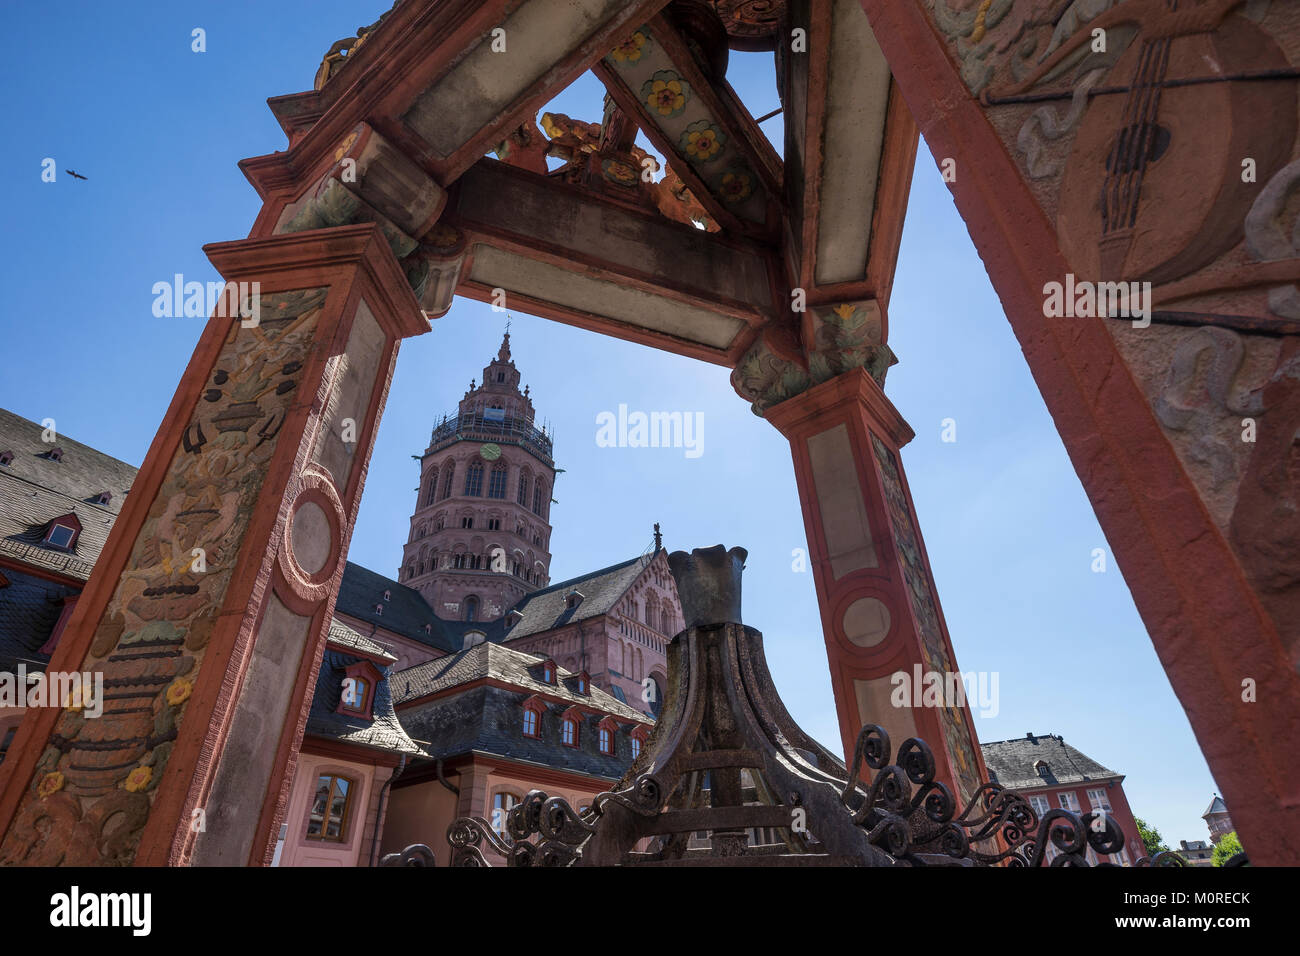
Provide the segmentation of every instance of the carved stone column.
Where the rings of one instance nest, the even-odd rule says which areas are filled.
[[[228,282],[249,282],[244,319],[221,308],[209,321],[98,564],[49,665],[50,670],[102,671],[106,690],[103,715],[92,719],[75,709],[31,711],[18,734],[0,780],[0,863],[59,865],[138,864],[259,864],[269,862],[278,831],[379,417],[401,338],[428,330],[404,275],[377,226],[358,225],[212,245],[205,250]]]
[[[860,0],[891,71],[946,179],[1161,660],[1254,865],[1300,864],[1300,767],[1291,744],[1300,728],[1300,486],[1296,468],[1300,407],[1300,308],[1295,194],[1300,185],[1300,25],[1292,2],[1149,0],[1071,5],[980,3],[970,0]],[[1116,281],[1138,291],[1139,308],[1115,307]],[[1074,289],[1068,312],[1049,305],[1050,290]]]
[[[926,677],[953,691],[961,683],[898,451],[914,435],[867,370],[849,370],[765,409],[764,416],[790,441],[798,483],[845,754],[850,756],[862,725],[879,724],[895,741],[917,736],[933,743],[939,778],[951,787],[960,804],[967,801],[987,776],[965,696],[925,694]],[[893,675],[905,677],[900,688]]]

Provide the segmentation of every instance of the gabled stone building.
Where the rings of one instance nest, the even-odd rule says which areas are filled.
[[[981,745],[990,780],[1021,794],[1030,802],[1040,819],[1049,811],[1060,808],[1080,813],[1103,812],[1111,817],[1124,834],[1124,848],[1107,860],[1122,866],[1132,865],[1147,853],[1123,788],[1123,775],[1107,768],[1069,744],[1059,735],[1037,735],[1029,733],[1022,738],[985,743]],[[1050,842],[1046,851],[1048,863],[1060,853]],[[1090,846],[1085,853],[1090,864],[1100,862]]]

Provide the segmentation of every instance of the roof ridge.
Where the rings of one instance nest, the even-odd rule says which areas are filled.
[[[552,592],[567,585],[586,580],[626,567],[642,559],[646,555],[639,555],[632,558],[586,574],[576,576],[528,593],[521,601],[525,599],[530,599],[535,596]]]

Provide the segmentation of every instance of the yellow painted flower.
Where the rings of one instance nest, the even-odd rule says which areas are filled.
[[[38,786],[38,794],[43,799],[57,792],[63,788],[65,781],[64,775],[61,772],[55,771],[45,775]]]
[[[173,706],[177,706],[186,701],[191,695],[193,691],[193,687],[192,682],[183,678],[176,678],[168,688],[166,694],[166,702]]]
[[[138,792],[146,788],[152,779],[152,768],[147,766],[141,766],[132,770],[125,781],[124,788],[129,792]]]
[[[624,163],[613,160],[605,160],[602,165],[603,172],[610,181],[626,186],[636,185],[638,179],[636,171],[630,166]]]
[[[644,102],[653,110],[666,117],[675,116],[684,111],[688,87],[674,71],[667,70],[658,72],[641,87],[641,94]]]
[[[855,307],[849,304],[845,303],[837,306],[833,309],[834,313],[838,315],[841,319],[846,321],[852,316],[855,311]]]
[[[710,161],[721,152],[725,139],[718,129],[702,119],[688,126],[681,139],[681,146],[690,157],[702,161]]]
[[[681,109],[684,105],[685,99],[680,82],[675,80],[667,82],[655,80],[652,86],[653,92],[648,104],[657,109],[661,115],[669,115]]]
[[[730,170],[721,177],[720,184],[721,199],[730,204],[739,203],[750,196],[752,189],[751,178],[748,173],[740,170]]]
[[[634,63],[641,60],[648,37],[640,31],[636,31],[626,40],[610,52],[610,57],[617,62]]]

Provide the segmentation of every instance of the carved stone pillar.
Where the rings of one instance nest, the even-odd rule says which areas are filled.
[[[952,693],[961,683],[898,451],[914,434],[867,371],[854,368],[766,409],[764,415],[791,443],[844,749],[849,756],[863,724],[882,725],[897,742],[916,735],[932,743],[939,773],[963,805],[987,776],[965,695]],[[932,690],[936,683],[950,692],[940,696]]]
[[[248,283],[244,319],[223,308],[210,319],[103,553],[49,666],[51,670],[103,671],[106,695],[102,717],[90,718],[73,708],[29,712],[0,777],[0,862],[54,865],[141,864],[260,864],[269,862],[284,807],[377,425],[401,338],[428,330],[414,297],[381,232],[371,224],[212,245],[205,250],[228,282]]]
[[[1294,4],[1272,1],[1074,3],[1057,16],[1047,3],[978,3],[973,0],[860,0],[891,71],[945,177],[1169,678],[1254,865],[1300,864],[1300,766],[1291,743],[1300,731],[1300,490],[1296,464],[1300,409],[1300,311],[1295,194],[1300,185],[1300,132],[1298,128],[1300,29]],[[1075,293],[1068,312],[1057,310],[1048,297],[1068,285]],[[1115,302],[1118,282],[1137,292],[1138,306]]]

